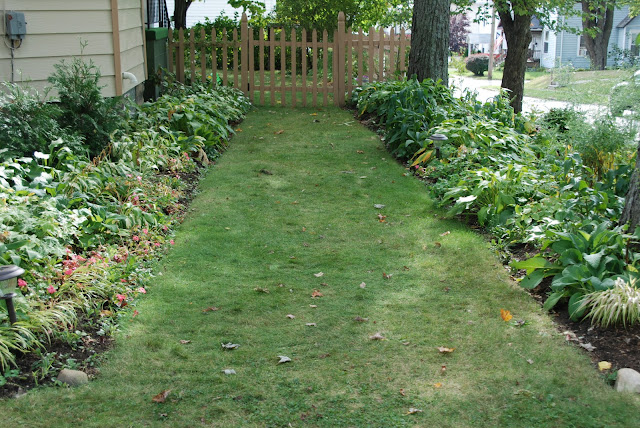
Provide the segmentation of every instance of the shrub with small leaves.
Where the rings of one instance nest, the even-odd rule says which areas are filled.
[[[483,76],[485,71],[488,71],[489,59],[488,55],[478,54],[474,54],[467,58],[466,63],[466,68],[477,76]]]

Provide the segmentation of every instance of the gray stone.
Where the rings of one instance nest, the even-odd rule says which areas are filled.
[[[77,386],[89,383],[88,382],[88,378],[87,374],[81,371],[64,369],[58,374],[57,380],[63,383],[67,384],[71,386]]]
[[[640,373],[632,369],[628,368],[621,368],[617,373],[617,378],[615,384],[615,390],[619,392],[629,392],[640,393]]]

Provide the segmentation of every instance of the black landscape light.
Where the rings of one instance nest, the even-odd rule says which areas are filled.
[[[434,145],[436,153],[436,158],[441,158],[441,149],[440,145],[442,141],[447,141],[448,139],[445,135],[441,134],[434,134],[429,137],[434,143]]]
[[[25,272],[24,269],[14,265],[7,265],[5,266],[0,266],[0,300],[5,300],[10,322],[13,324],[17,321],[15,310],[13,303],[13,299],[16,295],[15,291],[17,287],[17,278]]]

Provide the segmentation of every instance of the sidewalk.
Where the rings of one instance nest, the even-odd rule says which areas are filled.
[[[489,81],[460,76],[452,76],[449,80],[450,87],[455,86],[455,94],[459,96],[466,89],[478,92],[478,99],[484,101],[498,95],[501,81],[496,79]],[[606,107],[600,105],[588,104],[573,104],[568,102],[542,99],[524,96],[523,101],[523,111],[529,113],[533,111],[542,112],[547,112],[552,109],[559,109],[572,106],[581,111],[588,113],[592,117],[602,113],[606,112]]]

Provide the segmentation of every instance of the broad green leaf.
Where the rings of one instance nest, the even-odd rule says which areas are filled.
[[[556,265],[553,264],[539,255],[523,261],[515,262],[511,263],[511,267],[518,269],[526,269],[528,275],[532,272],[537,269],[543,268],[547,269],[556,268]]]
[[[543,306],[544,310],[548,311],[554,307],[558,302],[560,299],[564,297],[565,293],[561,292],[553,292],[555,293],[551,293],[545,302]]]
[[[532,289],[539,285],[542,280],[546,276],[544,270],[536,270],[530,274],[526,276],[520,281],[519,285],[527,289]]]
[[[571,295],[569,300],[568,307],[570,318],[574,321],[578,321],[584,314],[586,307],[582,307],[582,300],[584,296],[583,292],[579,291]]]

